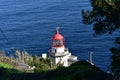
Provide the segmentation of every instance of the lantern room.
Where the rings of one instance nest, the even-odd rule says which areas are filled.
[[[56,32],[52,39],[52,47],[58,48],[59,47],[63,47],[64,45],[64,37],[60,34],[58,30],[56,30]]]

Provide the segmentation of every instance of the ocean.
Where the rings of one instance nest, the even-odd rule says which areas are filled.
[[[13,55],[16,50],[25,50],[27,51],[31,54],[36,54],[40,56],[42,53],[46,53],[51,46],[50,45],[50,41],[56,30],[56,26],[60,28],[60,32],[65,38],[65,46],[70,49],[69,50],[72,54],[78,56],[78,60],[79,59],[89,60],[89,52],[93,52],[93,63],[98,67],[105,71],[110,71],[111,53],[109,50],[110,48],[115,46],[114,41],[115,37],[117,37],[119,33],[115,32],[113,34],[107,35],[109,34],[99,35],[95,35],[93,29],[93,25],[87,25],[83,24],[81,10],[92,10],[91,4],[89,0],[0,0],[0,49],[5,51],[7,55]]]

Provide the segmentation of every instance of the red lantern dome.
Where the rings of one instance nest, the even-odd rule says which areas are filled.
[[[64,38],[59,32],[58,30],[57,30],[55,35],[54,35],[52,39],[55,40],[59,40]]]

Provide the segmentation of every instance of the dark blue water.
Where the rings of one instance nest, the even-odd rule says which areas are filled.
[[[15,50],[19,49],[23,50],[23,49],[27,50],[30,54],[36,54],[41,55],[41,53],[47,52],[47,51],[50,47],[50,40],[53,35],[55,32],[55,28],[59,26],[60,28],[60,32],[65,36],[66,44],[72,54],[76,55],[80,59],[84,59],[88,60],[89,56],[88,52],[93,52],[93,63],[105,71],[108,71],[110,67],[110,63],[111,59],[110,60],[111,54],[109,48],[114,46],[114,39],[118,34],[119,33],[115,32],[111,35],[109,35],[105,34],[100,36],[96,36],[94,35],[94,31],[92,29],[92,25],[85,25],[82,23],[82,19],[81,10],[91,10],[92,8],[90,3],[89,0],[0,0],[0,30],[1,28],[0,37],[0,49],[6,51],[7,55],[12,55]]]

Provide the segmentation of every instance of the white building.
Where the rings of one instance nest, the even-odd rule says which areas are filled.
[[[66,48],[65,47],[65,42],[64,37],[60,34],[58,30],[57,30],[55,34],[52,38],[51,43],[51,48],[48,52],[48,57],[56,64],[61,63],[59,64],[63,64],[63,66],[68,66],[72,63],[77,61],[77,57],[76,56],[72,56],[68,49]]]

